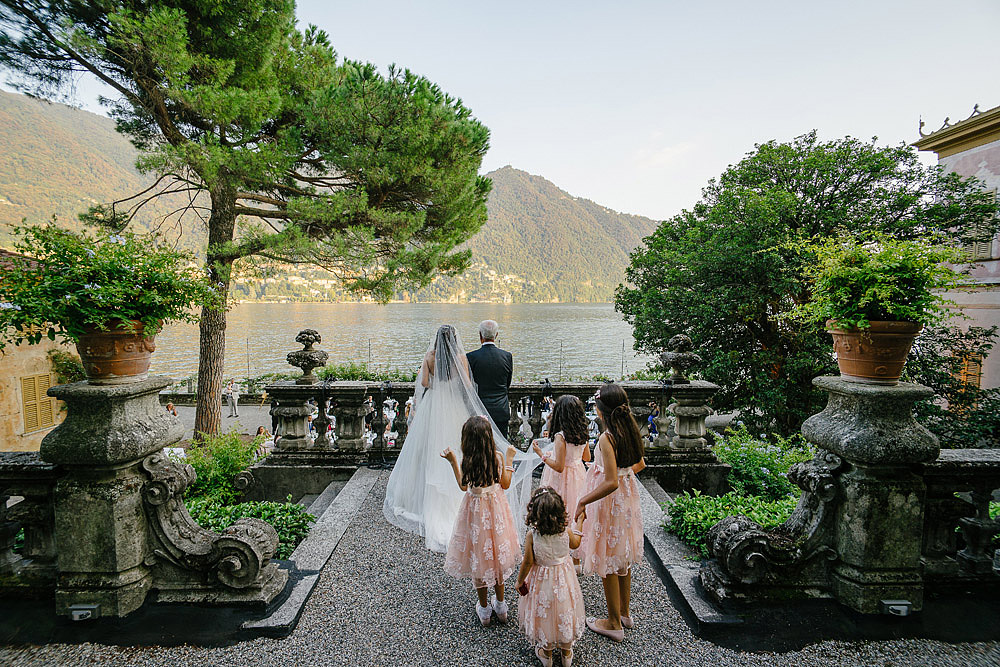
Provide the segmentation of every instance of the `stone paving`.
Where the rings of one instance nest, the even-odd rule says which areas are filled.
[[[442,570],[443,556],[426,551],[421,539],[398,530],[383,519],[381,509],[388,473],[383,471],[331,557],[294,633],[282,640],[258,639],[225,647],[125,648],[89,644],[30,647],[0,647],[0,665],[114,665],[118,667],[137,665],[265,665],[273,667],[289,665],[538,665],[514,620],[506,626],[481,628],[473,610],[475,595],[469,583],[451,579]],[[873,642],[821,642],[790,653],[746,653],[725,649],[693,636],[679,613],[672,607],[663,584],[645,561],[634,568],[633,609],[636,626],[619,646],[588,632],[577,645],[575,665],[712,665],[800,666],[861,665],[897,666],[926,665],[982,666],[1000,664],[1000,642],[953,644],[921,640]],[[582,581],[589,615],[604,612],[600,580],[589,576]],[[516,593],[511,591],[512,617],[516,618]]]

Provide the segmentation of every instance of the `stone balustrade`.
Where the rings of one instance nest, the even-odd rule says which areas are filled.
[[[921,556],[926,580],[935,585],[954,588],[978,587],[985,583],[1000,584],[996,564],[1000,554],[993,544],[994,537],[1000,533],[1000,518],[990,519],[988,504],[1000,494],[1000,449],[952,449],[942,450],[937,460],[922,465],[921,472],[927,488],[924,515],[922,550]]]
[[[0,579],[2,588],[54,587],[56,574],[56,552],[54,535],[53,490],[61,473],[57,466],[43,462],[35,452],[0,453]],[[14,549],[17,536],[23,529],[23,543],[19,551]]]

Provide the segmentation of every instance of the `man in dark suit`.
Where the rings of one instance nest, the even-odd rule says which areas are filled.
[[[498,324],[491,319],[481,322],[479,329],[481,348],[466,354],[472,375],[477,387],[478,394],[492,419],[504,437],[508,437],[508,426],[510,415],[508,392],[512,379],[512,369],[513,365],[511,353],[498,348],[495,343],[499,328]]]

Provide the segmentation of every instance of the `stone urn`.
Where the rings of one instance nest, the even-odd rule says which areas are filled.
[[[827,330],[833,337],[833,345],[842,379],[868,384],[897,385],[913,342],[923,326],[918,323],[902,321],[872,321],[868,329],[843,329],[834,326],[832,320],[827,320]]]
[[[107,331],[94,326],[89,326],[87,332],[80,336],[76,346],[90,385],[111,385],[131,383],[146,379],[151,361],[151,355],[155,348],[154,336],[145,336],[143,322],[136,320],[109,322]]]
[[[672,385],[686,384],[690,382],[686,375],[689,370],[702,362],[702,357],[693,351],[694,346],[692,340],[686,334],[677,334],[668,341],[667,350],[660,354],[660,360],[663,367],[672,370],[668,380]]]
[[[329,356],[326,351],[314,349],[313,345],[321,342],[321,335],[315,330],[307,329],[299,332],[294,340],[304,345],[303,349],[289,353],[285,358],[290,365],[302,368],[303,375],[295,380],[296,384],[314,384],[318,381],[318,377],[312,373],[315,368],[325,366]]]

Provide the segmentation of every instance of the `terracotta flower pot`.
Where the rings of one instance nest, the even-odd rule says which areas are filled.
[[[77,348],[90,384],[101,385],[122,384],[141,380],[147,378],[152,353],[155,349],[154,336],[143,336],[144,325],[138,321],[131,321],[135,328],[131,330],[120,324],[116,327],[112,325],[107,331],[92,326],[87,334],[82,335],[77,343]]]
[[[833,326],[832,321],[828,321],[826,330],[833,335],[833,345],[841,375],[845,379],[862,383],[889,385],[897,385],[914,340],[922,328],[921,324],[903,321],[871,321],[869,329],[841,329]]]

